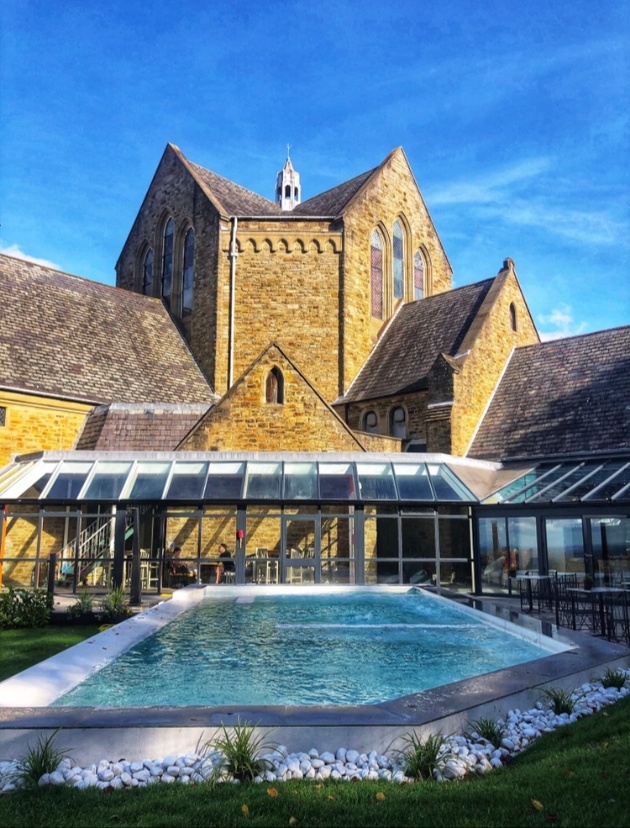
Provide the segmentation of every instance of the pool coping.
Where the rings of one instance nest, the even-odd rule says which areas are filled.
[[[421,735],[438,730],[443,733],[460,732],[473,718],[505,716],[510,709],[529,709],[541,698],[543,688],[553,686],[571,690],[601,674],[608,667],[630,667],[630,648],[594,636],[565,629],[487,599],[441,591],[443,595],[473,610],[480,610],[497,623],[517,624],[533,637],[551,635],[572,648],[509,668],[371,705],[341,706],[258,706],[242,705],[128,708],[48,707],[28,700],[49,690],[50,676],[46,679],[38,668],[57,658],[50,659],[0,684],[0,760],[24,754],[34,735],[62,729],[64,747],[70,749],[76,761],[91,763],[108,756],[134,758],[191,752],[220,727],[248,722],[291,750],[334,750],[341,745],[359,750],[385,750],[412,730]],[[190,603],[188,590],[181,590],[171,599],[125,622],[131,632],[123,650],[154,630],[167,622]],[[85,667],[85,658],[94,656],[94,638],[76,646],[69,673],[75,675]],[[121,630],[114,627],[99,636],[98,647],[116,649]],[[54,663],[54,674],[65,663],[60,659]],[[19,705],[8,705],[7,698],[26,702]],[[243,588],[230,587],[245,596]]]

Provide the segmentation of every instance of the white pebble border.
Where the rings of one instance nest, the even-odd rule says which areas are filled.
[[[511,710],[505,719],[497,719],[497,723],[505,726],[505,734],[500,746],[495,747],[477,734],[447,736],[442,751],[448,756],[434,778],[441,782],[460,779],[471,773],[484,774],[503,765],[509,757],[523,750],[541,735],[599,710],[630,694],[630,669],[622,671],[626,676],[626,684],[621,690],[603,687],[601,681],[586,683],[570,694],[575,701],[574,713],[557,715],[542,700],[530,711]],[[202,784],[212,779],[229,782],[237,781],[217,773],[223,758],[219,752],[212,751],[203,755],[192,753],[182,756],[167,756],[160,760],[118,761],[102,760],[85,768],[75,766],[70,758],[64,758],[53,773],[42,775],[39,786],[69,785],[79,789],[94,788],[108,790],[141,787],[157,783]],[[398,754],[382,755],[375,750],[365,754],[351,749],[340,748],[333,752],[319,752],[314,749],[304,752],[289,753],[282,745],[261,757],[268,761],[269,769],[253,781],[260,783],[278,783],[294,779],[322,781],[327,779],[388,781],[401,783],[413,781],[405,776]],[[10,793],[25,785],[19,775],[23,767],[19,758],[11,761],[0,761],[0,793]]]

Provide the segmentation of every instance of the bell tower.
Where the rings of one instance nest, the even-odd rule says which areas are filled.
[[[277,174],[276,189],[276,196],[275,200],[282,210],[291,210],[300,203],[301,197],[300,174],[294,170],[290,157],[290,145],[287,145],[287,158],[283,169]]]

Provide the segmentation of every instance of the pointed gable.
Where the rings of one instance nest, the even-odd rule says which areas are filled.
[[[177,448],[188,451],[229,450],[235,446],[244,451],[365,451],[360,440],[318,393],[309,381],[277,344],[271,343],[240,377],[226,394],[200,421]],[[280,373],[283,387],[282,402],[267,401],[269,375],[273,370]]]
[[[517,349],[511,359],[468,453],[472,457],[505,460],[567,454],[577,455],[630,448],[630,326],[586,335],[551,341]]]
[[[370,355],[366,363],[344,396],[343,402],[354,402],[416,391],[426,388],[429,374],[439,354],[455,357],[463,340],[494,281],[490,279],[401,306]]]

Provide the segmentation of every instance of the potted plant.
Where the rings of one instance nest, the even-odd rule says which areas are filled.
[[[584,589],[591,590],[593,586],[593,577],[589,574],[585,574],[584,579]]]

